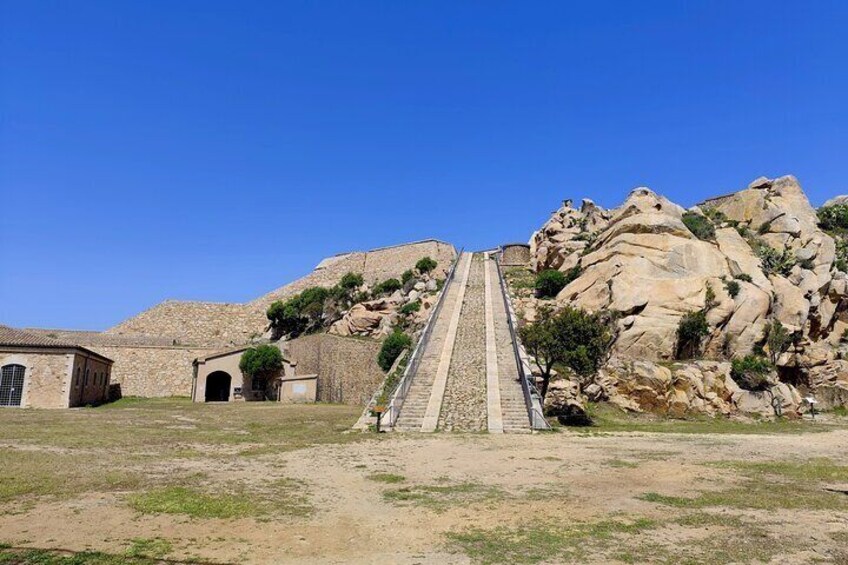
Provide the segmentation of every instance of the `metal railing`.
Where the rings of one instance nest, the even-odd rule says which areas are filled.
[[[507,315],[507,321],[518,371],[518,379],[521,385],[530,424],[533,430],[550,430],[551,426],[544,417],[542,399],[541,395],[533,382],[532,372],[527,357],[519,340],[516,330],[514,309],[510,300],[506,283],[501,267],[500,257],[502,256],[502,248],[496,257],[497,272]]]
[[[411,355],[401,378],[392,394],[381,420],[381,425],[387,428],[393,427],[397,421],[404,402],[411,387],[430,338],[437,319],[454,278],[456,270],[465,248],[459,250],[456,258],[446,278],[435,305],[431,311],[425,326]]]

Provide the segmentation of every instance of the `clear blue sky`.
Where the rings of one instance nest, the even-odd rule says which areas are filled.
[[[1,0],[0,11],[0,322],[11,325],[103,329],[166,298],[245,302],[307,272],[325,255],[434,236],[472,249],[526,240],[563,198],[589,196],[605,206],[616,206],[634,186],[647,185],[684,205],[746,185],[754,176],[796,174],[815,205],[848,187],[848,2],[455,2],[171,2]]]

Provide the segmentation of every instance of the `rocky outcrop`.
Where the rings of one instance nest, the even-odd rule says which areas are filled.
[[[551,383],[545,401],[546,416],[559,418],[564,423],[573,423],[577,416],[584,413],[584,400],[600,401],[604,400],[626,411],[641,413],[650,413],[666,417],[681,418],[702,415],[715,416],[746,415],[775,416],[776,406],[785,417],[797,416],[802,402],[801,394],[791,385],[780,382],[774,374],[771,385],[764,391],[754,392],[742,389],[730,375],[730,362],[698,361],[686,363],[660,364],[647,361],[615,357],[608,362],[591,383],[582,389],[578,383],[567,378],[554,379]]]
[[[848,276],[837,269],[837,242],[820,228],[817,215],[794,176],[775,179],[758,178],[742,191],[704,201],[688,211],[647,188],[635,188],[620,207],[606,211],[585,199],[578,210],[567,200],[531,238],[532,270],[568,270],[571,280],[556,297],[556,306],[574,306],[591,311],[611,310],[620,314],[613,351],[617,358],[652,362],[647,375],[637,361],[627,379],[612,388],[621,391],[617,403],[675,415],[682,409],[724,414],[732,405],[760,406],[762,399],[754,399],[709,376],[702,381],[717,384],[709,399],[699,393],[693,397],[686,372],[667,374],[655,363],[674,360],[677,349],[677,330],[684,315],[697,310],[705,312],[710,331],[699,351],[705,358],[726,360],[749,354],[763,344],[765,328],[773,320],[779,320],[793,337],[793,346],[779,358],[780,371],[803,376],[797,384],[813,388],[829,387],[831,397],[841,399],[843,378],[848,380],[848,364],[837,363],[846,353],[843,338],[848,328]],[[530,314],[524,318],[531,322],[539,301],[517,290],[516,310]],[[828,205],[848,203],[848,197],[836,197]],[[691,229],[693,217],[709,229]],[[621,372],[611,366],[606,377],[612,379]],[[704,376],[717,369],[699,368]],[[797,392],[781,391],[794,398]],[[677,386],[666,386],[673,379]]]

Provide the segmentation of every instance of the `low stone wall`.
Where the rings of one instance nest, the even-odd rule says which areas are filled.
[[[92,345],[91,349],[113,360],[111,383],[120,384],[122,396],[158,397],[177,396],[191,396],[193,371],[193,362],[195,358],[211,354],[217,350],[213,348],[202,348],[147,346],[118,346]]]
[[[382,342],[363,338],[337,336],[329,334],[316,334],[299,338],[286,343],[284,349],[286,357],[297,363],[296,370],[297,374],[318,374],[318,400],[322,402],[332,402],[356,405],[365,405],[386,376],[377,364],[377,357]]]

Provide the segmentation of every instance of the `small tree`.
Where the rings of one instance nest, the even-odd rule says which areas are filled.
[[[542,374],[542,397],[546,395],[552,371],[556,364],[562,364],[580,378],[585,379],[594,375],[602,363],[612,343],[612,334],[600,314],[590,314],[580,309],[566,307],[555,313],[549,308],[540,309],[538,321],[519,328],[519,335],[524,346],[537,363]]]
[[[405,333],[396,329],[394,332],[387,337],[383,343],[378,356],[378,365],[385,371],[389,371],[397,358],[404,350],[412,346],[412,339]]]
[[[417,261],[415,268],[421,273],[428,273],[434,270],[437,266],[437,262],[428,256],[425,256]]]
[[[702,340],[709,334],[709,327],[706,320],[706,316],[705,312],[701,310],[687,312],[680,320],[677,331],[677,343],[675,356],[679,359],[692,358],[699,354]]]
[[[260,346],[250,348],[243,352],[239,363],[239,367],[243,374],[247,375],[253,380],[258,379],[265,380],[279,372],[283,367],[283,358],[280,350],[276,347],[269,345],[258,345]]]
[[[537,298],[553,298],[565,287],[568,282],[565,274],[557,270],[551,269],[544,270],[537,274],[535,281],[535,290]]]
[[[289,335],[293,337],[320,328],[323,317],[324,303],[330,295],[330,291],[322,287],[311,287],[285,301],[275,301],[268,309],[266,313],[272,327],[278,335]]]
[[[769,360],[775,366],[779,358],[782,353],[787,350],[791,343],[791,337],[789,333],[779,320],[774,319],[765,327],[765,342],[768,349]]]

